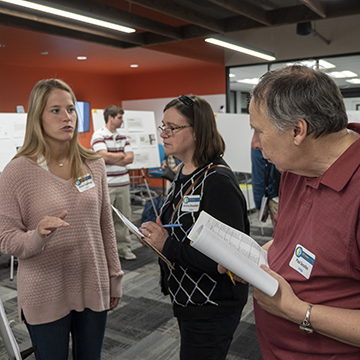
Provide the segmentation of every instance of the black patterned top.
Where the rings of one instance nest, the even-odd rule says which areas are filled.
[[[171,262],[175,266],[175,271],[168,267],[165,263],[161,262],[162,276],[162,289],[165,294],[170,294],[172,300],[175,316],[184,319],[204,319],[224,316],[242,308],[246,303],[248,295],[248,286],[238,283],[234,286],[228,276],[218,272],[216,263],[192,247],[187,236],[192,228],[201,211],[204,210],[209,214],[230,226],[249,234],[249,224],[247,213],[246,202],[235,176],[223,159],[219,158],[211,163],[195,170],[191,175],[182,176],[180,167],[162,208],[161,217],[163,224],[174,224],[181,223],[183,226],[169,229],[169,236],[163,248],[163,253]],[[197,178],[199,178],[197,183],[173,214],[174,210],[186,191]],[[204,174],[205,170],[213,165],[223,165],[211,169]]]

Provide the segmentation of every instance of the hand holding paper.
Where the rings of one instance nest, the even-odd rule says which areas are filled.
[[[192,240],[191,245],[195,248],[226,268],[234,274],[251,284],[270,296],[274,295],[278,288],[278,281],[259,267],[262,263],[268,266],[267,257],[267,252],[249,236],[225,224],[203,211],[202,211],[188,237]]]
[[[111,206],[112,208],[132,233],[137,237],[139,241],[145,245],[157,254],[170,268],[174,269],[173,265],[170,262],[165,256],[150,243],[148,242],[146,238],[131,221],[130,221],[117,209],[112,205]]]

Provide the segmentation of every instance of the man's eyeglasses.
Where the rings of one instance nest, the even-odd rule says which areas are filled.
[[[186,125],[182,126],[170,127],[166,128],[165,125],[158,126],[158,130],[161,134],[164,131],[167,136],[169,136],[169,137],[174,135],[173,131],[176,130],[185,128],[193,126],[191,125]]]

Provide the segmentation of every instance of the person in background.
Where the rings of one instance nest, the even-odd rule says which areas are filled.
[[[182,162],[174,157],[175,156],[170,155],[166,155],[164,160],[162,162],[161,166],[162,170],[166,170],[164,169],[169,168],[174,174],[175,175],[181,163]]]
[[[141,226],[147,229],[141,231],[153,245],[167,257],[175,269],[171,269],[160,259],[163,292],[170,295],[172,301],[174,314],[177,318],[181,336],[180,359],[217,360],[225,359],[235,331],[240,320],[242,310],[247,301],[249,286],[239,283],[235,286],[228,275],[220,275],[217,271],[217,264],[191,246],[187,236],[202,210],[223,222],[241,231],[249,233],[246,202],[233,173],[222,158],[225,148],[224,142],[217,130],[213,111],[208,102],[197,96],[186,96],[182,95],[166,105],[164,110],[163,125],[159,127],[164,144],[166,154],[171,155],[182,161],[163,206],[160,215],[155,222],[145,222]],[[160,226],[164,224],[180,224],[182,226],[165,229]]]
[[[118,256],[106,178],[105,163],[99,155],[81,146],[78,141],[77,116],[75,109],[75,95],[67,84],[57,79],[40,80],[34,87],[30,96],[24,143],[20,150],[3,170],[0,181],[0,252],[18,257],[19,264],[17,278],[19,318],[25,322],[36,350],[35,355],[37,359],[68,360],[69,335],[71,332],[73,359],[100,360],[108,310],[116,307],[122,294],[121,283],[123,274]]]
[[[334,360],[354,360],[360,358],[360,193],[360,124],[348,124],[344,102],[338,86],[326,73],[303,66],[294,65],[265,73],[253,90],[250,105],[250,123],[254,130],[252,147],[261,150],[264,158],[273,163],[282,173],[278,211],[273,240],[264,245],[268,252],[269,268],[262,266],[264,270],[279,281],[279,290],[271,297],[254,288],[254,306],[257,331],[261,349],[264,360],[289,360],[305,358],[309,360],[329,359]]]
[[[171,155],[166,155],[161,165],[161,169],[163,170],[162,178],[166,179],[166,190],[165,194],[167,194],[170,188],[171,184],[175,177],[175,175],[181,163],[182,162],[178,159],[177,159]]]
[[[116,208],[127,218],[131,219],[130,179],[126,165],[132,164],[134,157],[130,144],[124,133],[119,130],[123,122],[123,117],[124,111],[119,107],[110,104],[104,111],[105,126],[92,134],[91,145],[93,150],[103,157],[106,163],[107,179],[111,203]],[[119,256],[127,260],[135,260],[136,256],[131,250],[131,239],[129,231],[120,218],[113,211],[113,217],[116,235]]]
[[[261,220],[261,221],[265,222],[269,214],[270,214],[273,227],[275,223],[275,215],[277,214],[279,197],[278,196],[280,180],[281,175],[274,165],[265,160],[262,155],[261,150],[251,148],[252,174],[252,185],[255,207],[260,214],[261,205],[263,196],[266,195],[268,198],[268,211]]]

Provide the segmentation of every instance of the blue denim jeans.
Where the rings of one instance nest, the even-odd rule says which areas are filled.
[[[178,319],[181,338],[180,355],[180,360],[187,360],[191,359],[202,360],[225,360],[227,354],[233,338],[234,333],[240,321],[242,310],[225,317],[200,320],[184,320]]]
[[[72,351],[74,360],[101,360],[101,350],[105,331],[107,316],[107,311],[99,312],[95,312],[87,308],[83,312],[72,311],[62,319],[49,323],[37,325],[30,325],[25,320],[33,345],[36,347],[35,356],[37,360],[67,360],[69,349],[69,335],[71,332],[72,342]]]

